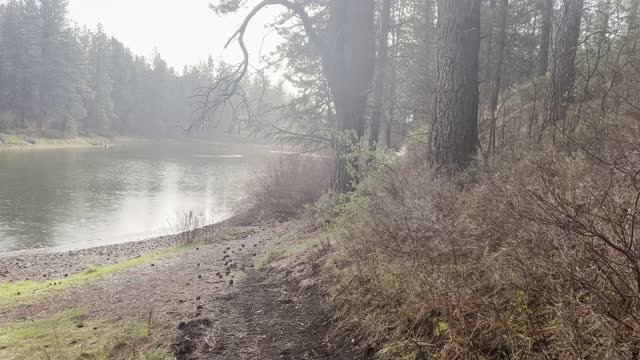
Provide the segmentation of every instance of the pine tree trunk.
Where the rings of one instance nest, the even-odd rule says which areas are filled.
[[[543,0],[542,17],[542,26],[540,40],[540,49],[537,70],[537,75],[541,77],[546,75],[549,67],[549,57],[552,28],[553,14],[553,0]]]
[[[330,6],[330,19],[327,31],[327,52],[323,58],[323,71],[328,82],[335,104],[338,135],[334,145],[334,160],[331,185],[333,191],[341,193],[351,190],[353,179],[351,170],[357,170],[358,161],[352,158],[346,158],[354,144],[358,143],[364,135],[365,113],[368,94],[374,70],[375,56],[374,15],[374,0],[333,0]]]
[[[541,129],[540,136],[540,141],[548,125],[553,127],[553,139],[555,144],[557,130],[562,126],[564,131],[567,115],[568,105],[575,81],[576,71],[575,63],[578,44],[580,33],[580,29],[584,0],[564,0],[562,20],[561,21],[555,46],[554,66],[552,73],[552,85],[550,93],[549,107],[546,118]]]
[[[629,10],[628,23],[629,34],[633,34],[637,29],[638,27],[637,19],[638,17],[638,13],[640,5],[640,0],[631,0],[631,5]]]
[[[493,81],[493,87],[491,97],[491,121],[490,136],[488,150],[489,153],[495,153],[496,145],[496,131],[498,102],[502,84],[502,73],[504,62],[504,56],[506,44],[506,32],[508,12],[508,8],[509,4],[508,0],[501,0],[498,18],[498,27],[499,31],[498,36],[498,50]]]
[[[388,44],[390,31],[391,13],[392,0],[383,0],[381,16],[381,31],[378,43],[378,48],[375,85],[374,94],[374,105],[369,136],[369,147],[374,148],[379,141],[380,135],[380,126],[382,121],[384,110],[384,100],[387,71],[389,48]]]
[[[479,94],[478,80],[480,37],[480,0],[440,0],[438,8],[437,50],[437,84],[434,105],[434,117],[431,131],[428,158],[431,164],[439,170],[443,168],[454,171],[466,168],[471,164],[478,148],[478,116]]]

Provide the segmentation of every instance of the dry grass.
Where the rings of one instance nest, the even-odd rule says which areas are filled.
[[[640,353],[640,245],[637,232],[640,191],[640,133],[633,120],[627,120],[628,126],[601,122],[581,129],[580,141],[566,139],[555,147],[519,144],[488,162],[477,165],[471,172],[454,178],[436,176],[416,161],[396,165],[376,173],[366,181],[358,196],[366,198],[359,206],[343,213],[331,233],[340,245],[328,267],[331,274],[340,318],[344,320],[344,325],[361,333],[380,359],[637,359]]]

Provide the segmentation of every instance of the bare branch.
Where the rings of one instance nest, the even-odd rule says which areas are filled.
[[[251,114],[250,102],[245,92],[240,85],[249,72],[250,56],[244,38],[247,29],[253,18],[264,8],[270,5],[282,5],[297,15],[301,22],[311,42],[319,48],[322,54],[326,54],[324,42],[314,29],[311,18],[305,10],[303,5],[287,0],[264,0],[255,6],[247,16],[236,32],[230,37],[225,45],[225,49],[236,39],[243,54],[243,60],[237,65],[226,69],[213,80],[208,87],[197,96],[201,100],[197,103],[199,114],[191,123],[187,130],[191,131],[194,127],[202,125],[213,117],[222,108],[229,106],[233,109],[232,117],[232,123],[238,121],[237,101]]]

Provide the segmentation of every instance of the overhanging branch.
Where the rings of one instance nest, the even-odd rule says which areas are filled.
[[[231,36],[225,45],[225,49],[235,40],[237,40],[243,54],[243,58],[242,62],[231,69],[226,69],[214,80],[210,84],[207,89],[197,96],[202,99],[197,104],[199,108],[200,115],[191,124],[190,129],[205,122],[222,107],[225,107],[233,104],[233,100],[238,98],[246,106],[250,105],[248,99],[244,96],[243,91],[239,91],[241,82],[247,75],[249,69],[250,57],[244,38],[247,29],[252,20],[261,10],[270,5],[280,5],[295,13],[302,23],[306,33],[311,43],[318,47],[322,55],[326,54],[326,46],[323,40],[314,29],[311,18],[305,10],[303,5],[287,0],[265,0],[257,4],[245,18],[243,22],[236,32]],[[233,122],[238,120],[235,116],[235,112]]]

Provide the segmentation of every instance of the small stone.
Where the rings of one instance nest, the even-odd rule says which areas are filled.
[[[229,285],[232,285],[230,286],[234,285],[234,280],[230,280],[229,283]]]

